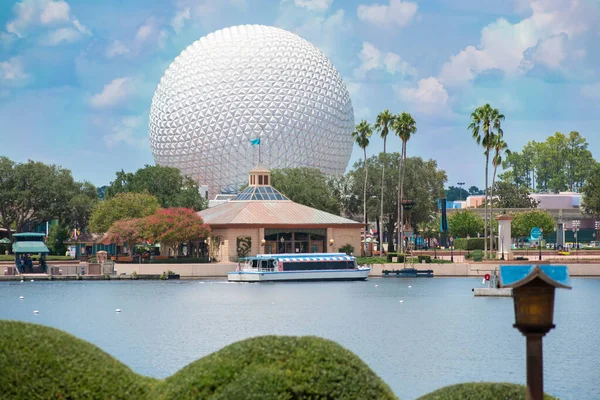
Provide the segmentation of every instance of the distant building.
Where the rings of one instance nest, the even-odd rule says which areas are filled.
[[[355,253],[359,254],[361,246],[361,229],[364,224],[293,202],[270,185],[270,171],[263,167],[256,167],[249,172],[249,186],[232,199],[198,213],[211,228],[214,237],[220,237],[221,243],[218,254],[210,254],[221,261],[235,261],[238,257],[238,239],[250,237],[250,255],[276,253],[304,253],[337,252],[339,248],[348,244],[353,246]]]

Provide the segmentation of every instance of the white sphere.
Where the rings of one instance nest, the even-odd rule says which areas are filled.
[[[292,33],[278,28],[258,25],[243,25],[216,31],[193,43],[176,58],[164,74],[153,97],[149,124],[150,146],[157,164],[176,167],[202,185],[208,185],[210,194],[236,192],[240,186],[247,183],[247,174],[259,161],[259,146],[251,146],[250,139],[260,137],[260,163],[268,168],[302,167],[314,167],[329,175],[344,173],[353,148],[354,117],[350,96],[341,76],[326,56],[312,44]]]

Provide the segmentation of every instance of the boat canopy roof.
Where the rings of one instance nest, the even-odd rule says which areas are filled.
[[[281,254],[259,254],[253,257],[246,257],[239,260],[252,260],[275,259],[282,261],[294,262],[305,261],[353,261],[357,258],[353,256],[349,256],[345,253],[285,253]]]

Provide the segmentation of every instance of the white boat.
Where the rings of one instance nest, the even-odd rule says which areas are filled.
[[[228,273],[228,281],[233,282],[293,281],[312,281],[319,280],[323,281],[336,280],[366,280],[370,271],[368,267],[357,266],[356,258],[342,253],[312,253],[308,254],[261,254],[241,260],[235,271]]]

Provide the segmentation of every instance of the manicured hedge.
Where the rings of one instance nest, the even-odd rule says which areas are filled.
[[[73,258],[69,256],[61,256],[49,255],[45,257],[47,261],[60,261],[73,260]],[[11,255],[0,255],[0,261],[14,261],[15,259],[15,255],[13,254],[9,254]],[[31,255],[31,259],[35,261],[39,260],[39,255]]]
[[[432,261],[431,256],[427,255],[419,255],[418,258],[418,262],[421,263],[424,261],[427,263],[431,263]]]
[[[188,365],[157,387],[158,399],[324,399],[397,399],[392,391],[367,365],[351,352],[331,341],[314,337],[265,336],[237,342]]]
[[[404,261],[404,254],[400,253],[399,257],[397,252],[389,252],[391,253],[387,253],[387,262],[390,263],[392,262],[392,258],[394,257],[398,257],[397,263],[403,263]]]
[[[436,391],[421,397],[416,400],[526,400],[526,394],[525,386],[509,383],[465,383],[445,387]],[[546,394],[544,396],[544,400],[558,400],[555,398]]]
[[[484,250],[484,238],[471,238],[469,241],[465,238],[457,238],[454,242],[454,248],[458,250]],[[468,243],[468,248],[467,246]]]
[[[12,321],[0,321],[0,371],[0,398],[17,400],[46,399],[145,399],[149,393],[154,380],[137,375],[127,367],[95,346],[57,329],[34,324]]]
[[[370,264],[382,264],[386,263],[387,259],[384,257],[357,257],[357,264],[361,265]]]

